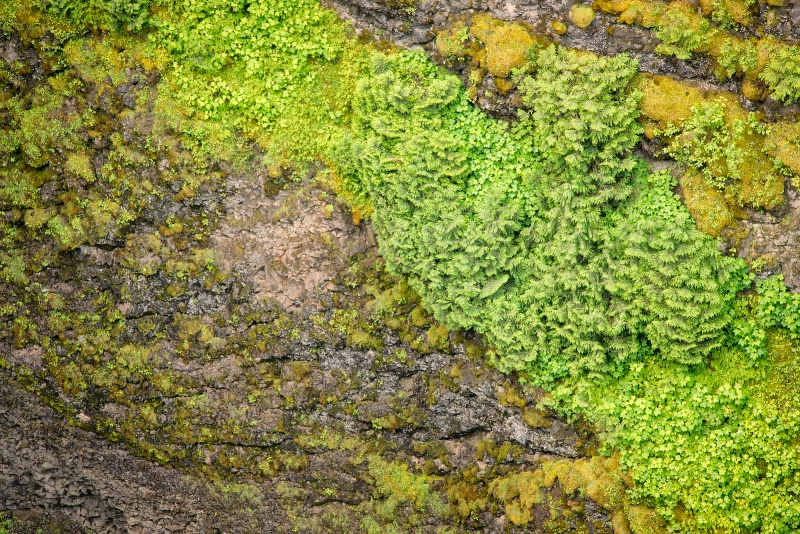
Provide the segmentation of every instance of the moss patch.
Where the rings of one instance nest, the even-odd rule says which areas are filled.
[[[535,41],[528,29],[522,23],[509,23],[496,19],[486,14],[482,13],[474,16],[470,30],[471,34],[483,43],[486,48],[486,67],[492,75],[501,78],[507,78],[512,70],[525,64],[528,50],[534,45]]]
[[[719,236],[723,229],[733,222],[733,216],[722,193],[716,188],[708,184],[696,170],[690,169],[685,172],[680,181],[686,205],[701,231],[714,237]]]
[[[595,19],[595,12],[591,7],[578,4],[574,4],[570,10],[569,15],[570,20],[580,29],[587,29]]]

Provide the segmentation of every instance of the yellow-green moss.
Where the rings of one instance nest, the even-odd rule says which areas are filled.
[[[779,163],[791,171],[799,163],[789,141],[794,133],[794,127],[782,125],[752,127],[754,117],[741,107],[735,95],[720,91],[710,91],[668,77],[640,74],[634,84],[642,93],[641,108],[646,125],[645,132],[648,137],[675,126],[679,128],[696,114],[696,110],[709,106],[720,106],[725,130],[730,139],[720,141],[738,155],[734,162],[721,154],[704,171],[714,175],[716,183],[723,183],[731,177],[736,178],[725,186],[724,196],[731,214],[735,216],[735,208],[745,206],[772,209],[784,202],[784,178],[774,164]],[[716,236],[729,221],[718,198],[690,177],[687,183],[687,204],[703,230]]]
[[[502,385],[497,387],[497,397],[500,404],[507,407],[514,406],[520,408],[525,407],[526,403],[524,396],[519,393],[509,382],[506,382]]]
[[[717,101],[721,98],[726,105],[726,109],[739,108],[734,95],[716,91],[708,91],[684,82],[665,76],[655,76],[644,73],[637,75],[633,85],[642,93],[640,108],[644,116],[658,123],[660,128],[665,129],[670,123],[678,125],[691,117],[692,108],[706,102]]]
[[[789,410],[797,410],[800,406],[800,342],[791,338],[786,330],[778,329],[767,330],[767,346],[769,360],[767,379],[755,387],[755,392],[758,397],[763,399],[768,403]]]
[[[449,27],[439,32],[436,37],[436,45],[437,49],[442,56],[446,58],[457,58],[462,57],[465,53],[465,45],[469,35],[469,30],[466,24],[463,20],[458,19],[452,22]]]
[[[578,4],[576,4],[571,7],[569,14],[570,19],[579,29],[587,29],[595,19],[595,12],[591,7]]]
[[[68,156],[66,166],[67,170],[89,182],[93,182],[96,178],[90,161],[88,155],[82,152],[77,153],[73,153]]]
[[[387,499],[393,511],[398,505],[409,504],[416,510],[427,510],[435,515],[441,515],[444,511],[444,503],[440,496],[432,488],[426,476],[415,474],[409,471],[408,465],[400,462],[388,462],[377,455],[370,455],[368,459],[370,475],[374,481],[377,495]]]
[[[528,29],[522,23],[510,23],[496,19],[487,14],[482,13],[474,16],[470,30],[471,34],[486,46],[486,67],[492,75],[501,78],[507,78],[512,70],[525,64],[528,50],[534,45],[535,41]]]
[[[772,134],[769,138],[766,146],[779,161],[790,169],[796,174],[800,175],[800,123],[792,122],[778,122],[770,125]]]
[[[587,496],[606,509],[611,510],[617,509],[624,504],[626,488],[620,470],[618,457],[615,455],[607,458],[596,456],[587,459],[547,461],[543,463],[543,484],[548,487],[552,486],[556,479],[560,482],[565,492],[571,494],[579,490],[583,490]]]
[[[522,415],[524,422],[533,428],[549,428],[553,423],[553,419],[551,419],[545,411],[532,406],[522,408]]]
[[[667,534],[667,530],[664,525],[664,521],[660,520],[654,511],[643,506],[635,505],[625,506],[625,513],[629,522],[630,528],[632,534]]]
[[[631,0],[595,0],[592,5],[596,9],[606,13],[615,14],[621,14],[631,6]]]
[[[566,24],[561,20],[554,20],[551,25],[553,29],[558,35],[562,35],[566,33],[568,29]]]
[[[544,501],[544,497],[541,490],[544,476],[542,470],[531,471],[525,471],[493,480],[489,485],[489,492],[497,499],[504,503],[507,517],[514,525],[521,526],[527,524],[533,519],[533,506]]]
[[[701,231],[713,237],[719,236],[722,230],[733,222],[733,216],[722,193],[716,188],[708,184],[699,172],[690,168],[685,172],[680,181],[683,192],[684,200],[698,227]]]

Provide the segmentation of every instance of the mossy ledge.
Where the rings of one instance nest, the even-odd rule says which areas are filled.
[[[352,224],[351,211],[314,178],[323,168],[300,170],[285,162],[262,163],[263,152],[184,113],[160,81],[162,64],[135,40],[104,34],[92,36],[35,10],[20,8],[2,41],[3,136],[23,141],[3,147],[2,163],[19,181],[3,183],[3,223],[9,240],[3,256],[0,391],[4,398],[2,476],[14,482],[0,489],[1,527],[23,532],[41,527],[53,532],[264,531],[345,532],[382,530],[456,532],[505,526],[546,532],[579,531],[611,532],[618,502],[597,502],[582,489],[591,479],[565,489],[555,479],[536,489],[536,510],[512,502],[503,480],[541,470],[549,462],[596,456],[596,443],[588,429],[569,425],[538,404],[543,392],[521,390],[485,362],[483,343],[474,335],[452,332],[432,318],[406,283],[387,274],[368,234]],[[313,215],[315,221],[332,221],[325,231],[312,226],[314,253],[328,257],[324,284],[285,305],[254,290],[257,278],[226,271],[221,244],[234,247],[255,223],[285,229]],[[346,250],[334,234],[340,228],[366,239],[365,245]],[[233,208],[243,195],[260,207],[248,215]],[[285,276],[293,267],[275,259],[270,267]],[[174,504],[180,492],[196,498]]]
[[[598,453],[596,440],[579,422],[570,427],[544,408],[558,401],[533,388],[519,388],[517,375],[501,376],[488,366],[485,349],[475,335],[453,332],[430,316],[405,281],[389,275],[370,242],[357,251],[342,249],[340,236],[359,235],[358,221],[324,184],[338,186],[326,165],[294,159],[250,124],[243,138],[207,118],[216,112],[214,102],[198,102],[193,114],[170,97],[170,88],[159,82],[165,60],[138,41],[97,30],[95,36],[23,6],[14,15],[23,25],[10,32],[14,59],[4,71],[4,167],[24,178],[4,183],[3,319],[6,326],[2,364],[10,398],[25,398],[18,410],[33,409],[36,401],[17,386],[23,385],[75,427],[119,441],[138,454],[204,482],[232,514],[208,520],[211,529],[243,531],[288,530],[330,532],[397,530],[533,529],[537,531],[663,532],[665,518],[674,525],[709,520],[695,500],[692,517],[681,503],[659,509],[662,519],[632,499],[637,489],[614,455]],[[726,415],[710,425],[738,415],[746,399],[739,384],[715,383],[730,365],[743,381],[762,371],[780,393],[762,394],[769,402],[791,407],[793,381],[767,366],[777,357],[780,370],[795,359],[796,302],[775,279],[738,303],[744,320],[761,313],[777,328],[766,331],[738,324],[750,355],[735,347],[695,374],[712,385],[697,385],[698,398]],[[287,232],[311,229],[307,249],[318,255],[301,292],[287,291],[274,298],[256,282],[261,273],[227,268],[217,244],[221,234],[249,228],[228,223],[239,205],[239,218]],[[483,26],[465,37],[493,47],[530,29],[484,17]],[[525,54],[517,47],[493,50],[491,76],[510,75],[504,94],[513,94],[514,71]],[[760,127],[713,110],[714,135],[768,135]],[[261,271],[280,280],[302,271],[289,254],[268,256]],[[131,527],[130,514],[107,507],[87,524],[111,531]],[[63,508],[76,518],[114,499],[94,487],[87,503]],[[677,150],[691,142],[683,138],[696,113],[691,114],[669,134],[651,132]],[[30,488],[60,502],[65,474],[56,467],[58,483],[30,484]],[[609,408],[573,392],[554,391],[559,400]],[[110,11],[115,25],[137,25],[140,13]],[[7,450],[26,451],[25,432],[11,432]],[[413,17],[415,3],[392,2],[393,14]],[[335,123],[342,109],[332,105],[322,117]],[[695,376],[679,367],[669,369],[680,381]],[[709,171],[712,186],[729,173]],[[254,211],[241,192],[264,203]],[[766,255],[752,262],[766,268],[773,265]],[[316,59],[336,56],[323,46]],[[635,462],[637,480],[650,483]],[[777,311],[768,309],[770,301],[786,304]],[[505,281],[484,289],[493,295]],[[307,221],[334,220],[332,227]],[[30,27],[51,30],[32,36]],[[216,68],[199,60],[197,69]],[[268,102],[259,111],[274,113]],[[14,429],[31,427],[15,420]]]

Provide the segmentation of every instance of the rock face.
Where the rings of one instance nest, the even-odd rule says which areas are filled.
[[[0,42],[4,59],[15,64],[5,89],[51,121],[89,116],[68,138],[41,141],[76,147],[65,150],[31,144],[20,149],[22,172],[39,177],[38,199],[0,197],[1,215],[21,232],[35,232],[33,217],[48,217],[53,227],[79,212],[70,232],[31,234],[18,254],[41,267],[26,280],[7,277],[0,281],[0,301],[18,306],[0,317],[0,511],[11,514],[17,528],[58,532],[354,532],[374,525],[406,531],[534,529],[588,529],[609,533],[612,512],[573,488],[568,493],[552,478],[525,517],[506,517],[506,506],[517,511],[518,493],[504,489],[516,475],[542,477],[542,465],[557,460],[573,463],[594,450],[593,436],[533,406],[543,392],[521,390],[490,366],[475,335],[451,332],[430,317],[408,285],[385,272],[368,223],[354,224],[348,209],[314,179],[315,168],[300,172],[285,168],[263,168],[250,156],[236,163],[229,154],[196,153],[160,110],[158,74],[130,64],[99,78],[68,66],[57,75],[74,77],[77,90],[41,104],[33,94],[47,94],[50,76],[36,50],[17,35]],[[112,199],[84,213],[72,197]],[[87,50],[104,43],[86,41]]]
[[[649,31],[618,24],[616,18],[599,12],[587,28],[569,27],[564,34],[555,31],[551,22],[570,20],[569,14],[573,5],[590,3],[561,0],[424,0],[420,1],[374,0],[327,0],[328,4],[340,10],[360,27],[382,34],[385,32],[390,39],[405,47],[424,45],[433,40],[435,31],[440,30],[448,18],[462,14],[485,12],[500,20],[524,22],[531,25],[535,31],[565,46],[590,50],[601,55],[629,52],[640,60],[643,70],[654,73],[674,72],[675,65],[655,55],[652,50],[656,42]],[[758,11],[763,23],[761,30],[743,29],[757,37],[761,31],[788,41],[800,41],[800,5],[796,2],[783,2],[779,8]],[[696,70],[691,66],[686,66],[688,77],[704,77],[708,73]],[[750,26],[755,29],[760,25],[756,22]]]
[[[21,511],[22,523],[35,523],[46,532],[183,533],[202,533],[226,530],[242,520],[226,501],[225,495],[209,487],[202,480],[136,457],[119,445],[99,439],[96,434],[72,427],[36,397],[12,381],[4,374],[0,380],[0,504],[3,510]],[[256,519],[263,532],[274,531],[286,518],[281,508],[274,506]]]
[[[32,150],[19,167],[41,179],[43,206],[0,204],[1,215],[24,231],[23,221],[76,209],[69,193],[115,197],[117,212],[100,216],[79,245],[60,235],[31,236],[28,252],[40,268],[28,283],[0,282],[0,302],[20,302],[18,316],[0,315],[0,511],[11,512],[18,525],[58,532],[354,532],[361,530],[523,532],[612,532],[627,532],[625,515],[544,473],[553,464],[565,474],[573,464],[585,471],[597,445],[591,433],[535,406],[544,392],[521,389],[490,366],[477,336],[449,331],[428,315],[409,286],[385,272],[368,222],[354,223],[346,207],[314,179],[318,169],[263,168],[253,153],[243,162],[205,147],[193,148],[159,107],[159,74],[128,64],[112,76],[62,65],[80,88],[55,106],[53,116],[92,115],[95,122],[76,129],[80,161],[56,150],[39,162]],[[361,29],[385,35],[399,45],[423,47],[437,59],[433,39],[451,17],[482,12],[503,20],[523,22],[561,44],[608,54],[626,51],[639,58],[645,71],[708,81],[709,63],[662,58],[652,51],[656,42],[649,31],[620,24],[601,12],[560,34],[552,22],[569,20],[570,2],[338,0],[333,5]],[[782,270],[798,288],[797,239],[798,196],[790,186],[786,211],[752,216],[736,244],[739,255],[766,258],[764,273]],[[47,85],[54,67],[20,35],[0,38],[0,59],[15,69],[3,91],[35,103],[34,92]],[[483,79],[477,104],[501,117],[514,116],[517,96],[491,74]],[[541,480],[542,492],[522,514],[519,481]],[[796,5],[786,3],[778,27],[784,36],[798,36]],[[620,473],[602,481],[622,486]],[[449,65],[466,79],[465,66]]]
[[[340,212],[334,213],[334,204],[325,201],[325,192],[303,189],[279,191],[273,198],[265,196],[263,183],[270,178],[256,176],[254,180],[229,181],[230,194],[225,201],[226,217],[211,239],[223,269],[243,274],[253,286],[256,299],[275,299],[283,308],[298,311],[300,305],[312,305],[314,292],[334,289],[335,274],[344,267],[344,260],[375,246],[374,237],[368,225],[354,226]]]
[[[787,205],[773,213],[753,213],[748,220],[739,222],[738,226],[731,230],[729,240],[730,246],[735,247],[738,257],[747,258],[761,278],[776,274],[783,274],[786,285],[794,291],[800,290],[800,212],[800,194],[791,184],[787,182]]]

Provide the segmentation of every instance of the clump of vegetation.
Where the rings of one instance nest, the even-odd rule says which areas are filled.
[[[42,4],[45,8],[66,18],[77,24],[86,24],[94,26],[117,28],[122,30],[135,32],[141,30],[148,22],[150,18],[151,0],[101,0],[97,1],[77,0],[42,0]]]
[[[528,51],[536,42],[524,25],[520,23],[510,23],[495,19],[487,14],[481,13],[473,17],[470,33],[484,44],[486,48],[485,64],[488,71],[494,76],[501,78],[507,78],[512,70],[525,64]]]
[[[505,54],[499,45],[528,31],[480,18],[471,35],[496,51],[486,61],[495,76],[536,71],[519,85],[526,109],[511,130],[472,107],[458,79],[437,69],[421,53],[370,53],[351,42],[335,16],[311,0],[252,3],[178,2],[173,9],[154,9],[146,2],[107,2],[92,10],[79,1],[47,4],[81,25],[131,30],[151,24],[150,54],[169,65],[155,115],[176,125],[192,158],[152,136],[155,149],[141,155],[119,136],[108,135],[108,160],[96,169],[83,133],[103,126],[97,115],[72,113],[64,98],[77,96],[67,75],[51,78],[58,97],[45,90],[3,101],[0,159],[6,178],[0,186],[4,214],[0,276],[20,299],[1,307],[14,345],[19,348],[53,338],[46,357],[56,389],[81,401],[96,390],[123,405],[134,383],[150,394],[123,425],[97,422],[110,436],[137,444],[139,452],[161,461],[204,453],[167,444],[151,446],[143,436],[160,427],[158,398],[168,391],[176,398],[175,424],[164,429],[179,443],[239,442],[245,436],[246,408],[223,428],[192,424],[212,415],[212,401],[157,368],[156,336],[176,335],[179,357],[212,357],[225,343],[212,323],[177,314],[168,334],[145,321],[129,329],[109,291],[85,301],[90,312],[71,310],[62,298],[27,291],[32,276],[80,245],[116,237],[176,180],[182,180],[175,203],[194,196],[201,176],[218,185],[222,178],[209,170],[238,130],[259,143],[276,163],[322,159],[334,166],[333,179],[348,200],[372,217],[389,270],[406,278],[430,311],[449,327],[482,332],[496,366],[552,391],[554,406],[568,414],[581,414],[599,427],[636,483],[631,496],[655,506],[676,530],[794,532],[800,523],[796,497],[800,459],[796,439],[800,423],[795,415],[749,392],[769,373],[776,339],[789,346],[797,341],[800,305],[777,278],[757,284],[755,297],[736,296],[752,284],[743,262],[720,255],[714,240],[700,233],[673,190],[676,184],[669,174],[652,172],[632,152],[641,134],[635,62],[626,57],[602,58],[552,47],[531,55],[533,41],[521,40]],[[744,118],[735,124],[715,105],[687,111],[670,150],[718,193],[747,177],[746,160],[732,145],[766,134]],[[406,512],[414,525],[444,509],[429,479],[375,456],[365,470],[377,491],[363,529],[384,529]],[[679,57],[719,44],[696,34],[702,28],[687,10],[672,9],[671,30],[662,32],[664,51]],[[510,477],[487,488],[506,505],[511,520],[524,525],[537,498],[534,475]],[[599,471],[585,464],[577,470],[551,467],[548,476],[577,491],[579,481],[610,506],[618,506],[624,487],[616,477],[592,484]],[[102,66],[104,51],[78,40],[66,51],[69,58],[95,56],[75,67],[77,83],[104,83],[104,68],[116,84],[121,71]],[[162,151],[177,157],[197,175],[184,180],[166,172],[163,182],[144,184],[129,175]],[[174,299],[186,292],[184,281],[214,262],[200,251],[194,260],[171,257],[158,271],[176,283],[164,289]],[[142,250],[167,251],[190,224],[169,218],[144,240]],[[251,345],[265,349],[291,321],[277,314],[273,319],[253,318]],[[54,199],[41,196],[52,167],[64,167],[71,190]],[[224,469],[245,469],[249,459],[221,446],[213,460]],[[728,76],[752,69],[752,53],[719,62]],[[777,96],[795,91],[776,63],[774,81],[765,79]],[[359,315],[350,312],[335,316],[326,326],[344,335]],[[426,343],[429,348],[448,344],[447,328],[431,324]],[[376,349],[381,343],[365,328],[348,342]],[[48,306],[46,321],[25,307],[35,298]],[[125,340],[136,329],[153,342],[139,346]],[[376,291],[376,307],[405,298]],[[156,271],[129,258],[130,267],[146,278]],[[282,456],[285,467],[303,468],[303,457]],[[428,324],[421,308],[410,319],[419,328]],[[451,37],[458,44],[469,38],[461,27]],[[199,238],[180,242],[185,249],[198,248]],[[48,254],[28,253],[44,243]],[[265,473],[281,462],[262,462]],[[793,144],[775,146],[791,155]]]
[[[274,148],[277,163],[286,158],[306,163],[325,152],[326,141],[349,112],[349,99],[339,97],[351,90],[363,65],[363,59],[354,43],[344,40],[344,29],[333,12],[323,9],[315,0],[264,0],[248,4],[222,3],[211,1],[181,4],[160,20],[160,30],[153,38],[156,44],[165,48],[175,61],[171,76],[171,94],[200,118],[224,123],[255,139],[265,148]]]
[[[759,76],[767,84],[775,99],[788,103],[800,99],[800,55],[795,47],[775,44],[771,47],[771,51],[768,62]]]
[[[747,205],[759,208],[772,209],[784,202],[784,176],[793,172],[772,155],[771,146],[777,136],[773,134],[770,127],[758,121],[754,113],[746,113],[738,109],[728,109],[728,104],[721,99],[716,101],[707,100],[693,106],[688,117],[677,126],[670,122],[664,130],[656,130],[655,134],[664,136],[669,143],[664,152],[690,169],[684,180],[689,189],[690,209],[702,226],[712,235],[718,235],[724,226],[723,221],[732,222],[730,209]],[[709,188],[717,189],[701,199],[699,192]],[[702,176],[702,183],[694,179],[696,175]]]
[[[505,370],[523,370],[548,383],[563,376],[602,371],[655,351],[665,358],[696,363],[719,345],[742,266],[719,255],[693,227],[692,220],[669,191],[672,182],[660,174],[649,178],[643,165],[629,154],[639,135],[636,107],[638,94],[625,90],[636,66],[625,58],[589,60],[553,47],[539,54],[537,75],[521,85],[527,101],[536,104],[511,136],[477,115],[468,106],[455,78],[444,76],[416,55],[377,58],[374,77],[360,84],[354,107],[356,111],[348,185],[371,198],[382,251],[393,271],[410,276],[412,284],[440,321],[484,333],[498,351],[498,365]],[[680,226],[686,242],[676,249],[676,228]],[[704,280],[692,290],[681,289],[689,280]],[[447,254],[440,261],[430,257],[430,249]],[[565,94],[560,87],[581,87],[581,91]],[[612,215],[624,205],[626,216]]]
[[[579,4],[574,4],[570,10],[569,15],[570,20],[580,29],[587,29],[595,19],[595,14],[592,8],[588,6],[584,6]]]
[[[708,44],[709,24],[705,19],[688,16],[682,9],[683,5],[678,3],[676,8],[668,10],[654,35],[662,41],[655,50],[661,54],[672,55],[680,59],[689,59],[694,51],[701,49]]]
[[[760,297],[757,308],[757,317],[763,329],[778,327],[786,329],[794,339],[800,339],[800,295],[790,292],[783,283],[783,275],[778,275],[757,283],[757,291]]]

